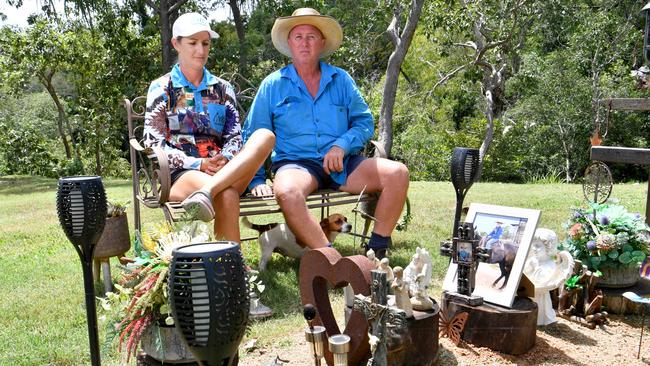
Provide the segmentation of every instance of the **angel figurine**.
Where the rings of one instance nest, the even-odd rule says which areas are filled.
[[[397,265],[393,270],[394,278],[391,284],[391,288],[393,289],[395,301],[395,305],[398,309],[405,310],[407,318],[413,316],[412,306],[410,301],[409,290],[408,288],[409,286],[408,282],[403,279],[403,268]]]
[[[427,290],[431,280],[432,272],[432,266],[430,257],[428,252],[426,249],[418,247],[409,264],[404,271],[404,277],[409,283],[409,292],[411,296],[411,302],[413,309],[422,311],[433,309],[433,303],[428,294]]]
[[[531,249],[524,266],[524,273],[527,277],[535,286],[535,296],[534,300],[538,305],[538,314],[537,325],[546,325],[556,322],[556,315],[551,302],[549,291],[559,287],[570,277],[573,271],[574,261],[571,255],[566,251],[557,251],[558,238],[555,232],[549,229],[543,228],[538,228],[535,232],[531,245]]]

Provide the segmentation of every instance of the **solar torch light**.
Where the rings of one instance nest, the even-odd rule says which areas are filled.
[[[91,359],[91,365],[100,366],[100,359],[95,299],[92,268],[93,252],[104,228],[107,211],[106,195],[100,176],[79,176],[77,177],[64,177],[59,179],[57,195],[57,210],[60,223],[67,237],[73,244],[81,260],[84,282],[87,320]]]
[[[176,327],[180,332],[183,339],[199,364],[213,366],[227,366],[236,365],[238,361],[238,347],[245,333],[248,320],[250,301],[244,260],[238,244],[226,241],[192,244],[181,246],[173,250],[169,278],[169,295],[171,308]]]
[[[457,232],[459,225],[463,201],[467,192],[474,182],[477,176],[479,165],[479,150],[470,148],[460,147],[456,147],[453,151],[451,161],[451,178],[456,194],[456,206],[454,222],[452,232],[452,237],[457,237]]]

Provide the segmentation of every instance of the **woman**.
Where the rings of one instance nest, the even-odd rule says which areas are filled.
[[[169,73],[153,81],[148,91],[144,130],[144,142],[146,146],[160,146],[168,155],[172,184],[170,192],[170,200],[183,201],[183,207],[204,222],[215,218],[214,229],[215,238],[239,242],[239,198],[258,169],[272,150],[275,140],[274,134],[267,129],[257,130],[242,149],[241,128],[233,89],[229,83],[213,75],[205,68],[212,39],[218,37],[217,33],[211,30],[208,21],[198,13],[189,13],[181,15],[174,23],[172,43],[178,54],[178,62]]]

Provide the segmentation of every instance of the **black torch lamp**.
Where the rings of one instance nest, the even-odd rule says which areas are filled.
[[[171,307],[176,326],[199,365],[224,366],[235,365],[238,361],[238,347],[245,333],[249,312],[249,297],[248,284],[244,261],[239,246],[235,242],[222,241],[181,246],[173,250],[169,278],[169,294]]]
[[[643,55],[646,63],[650,62],[650,1],[642,8],[641,13],[643,13],[645,17],[644,36],[644,40]]]
[[[460,217],[464,198],[467,192],[474,182],[477,176],[479,165],[479,150],[470,148],[460,147],[456,147],[453,151],[451,161],[451,178],[456,194],[456,206],[454,222],[452,232],[452,237],[457,237],[457,233],[460,221]]]
[[[95,298],[92,269],[93,252],[104,228],[107,211],[106,195],[100,176],[61,177],[58,182],[57,201],[57,210],[60,223],[67,237],[73,244],[81,260],[83,272],[91,360],[92,366],[100,366],[100,359]]]

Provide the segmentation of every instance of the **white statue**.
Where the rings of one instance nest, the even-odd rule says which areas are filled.
[[[377,258],[373,249],[369,249],[366,253],[366,257],[373,263],[374,269],[379,269],[380,265],[380,260]]]
[[[410,300],[409,292],[408,287],[408,282],[403,279],[403,268],[398,266],[393,269],[394,278],[391,285],[392,290],[393,288],[395,305],[397,308],[405,311],[407,318],[413,316],[412,306]]]
[[[410,296],[416,296],[421,288],[428,288],[432,275],[432,269],[431,260],[428,252],[426,249],[418,247],[409,264],[404,270],[404,278],[409,284],[409,290]]]
[[[543,228],[538,228],[535,233],[527,259],[524,268],[524,273],[527,277],[535,286],[535,296],[534,300],[538,306],[538,314],[537,325],[546,325],[556,322],[556,315],[551,302],[549,291],[559,287],[570,277],[573,271],[574,261],[571,255],[566,251],[557,251],[558,238],[555,232],[549,229]]]
[[[393,281],[394,275],[393,270],[390,268],[389,263],[389,259],[387,257],[380,259],[378,271],[379,270],[380,270],[386,273],[386,281],[389,283]]]

